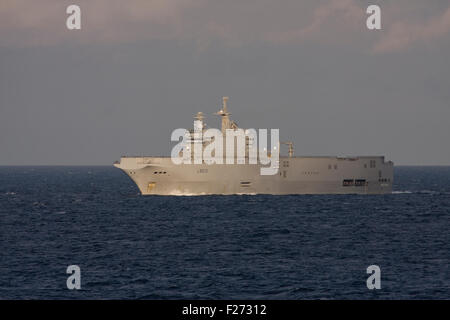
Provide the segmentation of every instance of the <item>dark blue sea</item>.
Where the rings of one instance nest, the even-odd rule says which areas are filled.
[[[429,299],[450,299],[450,167],[395,167],[395,193],[387,195],[209,196],[186,197],[139,196],[137,188],[121,171],[112,167],[0,167],[0,299]],[[78,265],[81,270],[81,290],[69,290],[66,285],[68,265]],[[366,268],[371,265],[379,265],[381,272],[381,290],[368,290]]]

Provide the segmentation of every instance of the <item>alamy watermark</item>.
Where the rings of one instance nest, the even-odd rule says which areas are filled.
[[[372,265],[366,268],[368,269],[366,270],[367,274],[371,274],[368,278],[366,282],[367,288],[370,290],[377,289],[381,289],[381,270],[379,266],[375,265]]]
[[[79,6],[77,5],[69,5],[66,9],[66,13],[70,15],[66,18],[66,25],[67,29],[72,30],[80,30],[81,28],[81,10]]]
[[[72,30],[81,30],[81,10],[79,6],[75,4],[71,4],[66,9],[66,14],[70,14],[69,15],[66,20],[66,25],[67,29]],[[377,5],[369,5],[366,10],[366,14],[370,14],[366,21],[366,25],[369,30],[381,30],[381,8]]]
[[[77,290],[81,289],[81,270],[79,266],[77,265],[71,265],[67,267],[66,272],[68,274],[72,274],[67,278],[66,285],[69,290],[77,289]]]
[[[260,175],[274,175],[278,173],[279,165],[279,129],[270,129],[270,134],[271,148],[269,149],[267,143],[268,129],[256,129],[227,129],[223,132],[214,128],[203,130],[203,121],[196,120],[194,123],[194,130],[192,133],[185,129],[180,128],[173,131],[171,137],[171,141],[178,141],[171,151],[171,158],[173,163],[177,165],[184,164],[256,164],[267,165],[269,166],[260,168]]]

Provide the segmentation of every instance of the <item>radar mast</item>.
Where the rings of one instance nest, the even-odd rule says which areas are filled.
[[[227,134],[226,133],[226,129],[230,129],[232,128],[230,118],[231,113],[228,112],[227,107],[227,102],[229,98],[230,97],[223,97],[222,100],[222,109],[215,113],[216,115],[220,115],[222,118],[222,125],[221,130],[223,135]]]

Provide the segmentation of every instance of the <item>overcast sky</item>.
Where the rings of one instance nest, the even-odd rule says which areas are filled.
[[[446,0],[405,0],[387,1],[365,0],[216,0],[88,0],[1,0],[0,5],[0,165],[70,165],[111,164],[122,155],[171,155],[170,133],[177,128],[192,128],[194,113],[204,111],[208,127],[219,127],[219,119],[213,113],[219,110],[222,96],[230,96],[229,107],[233,118],[242,128],[280,128],[280,139],[294,141],[295,155],[383,155],[397,164],[450,165],[450,2]],[[67,30],[66,25],[66,6],[77,3],[81,8],[81,30]],[[368,30],[366,9],[369,4],[380,4],[382,30]]]

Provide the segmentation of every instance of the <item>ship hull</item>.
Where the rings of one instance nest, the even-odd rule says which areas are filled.
[[[277,175],[260,175],[261,164],[188,164],[174,165],[169,157],[123,157],[115,166],[121,169],[132,179],[139,189],[142,195],[200,195],[219,194],[223,195],[240,194],[384,194],[392,192],[393,176],[393,162],[384,162],[384,157],[377,156],[365,157],[279,157],[279,169]]]

